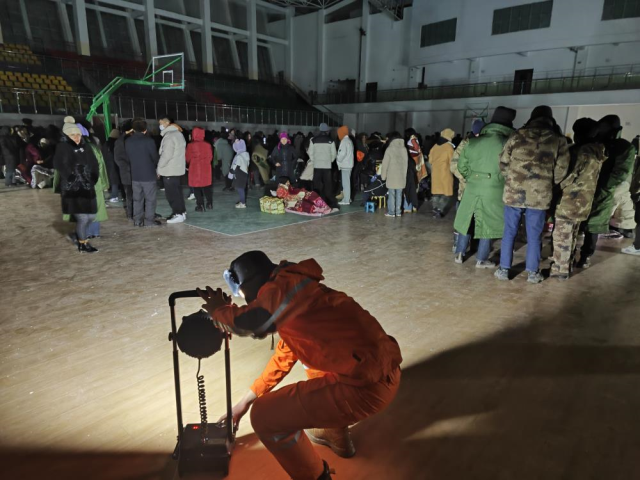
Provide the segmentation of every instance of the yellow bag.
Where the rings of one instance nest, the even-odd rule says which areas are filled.
[[[284,202],[282,199],[274,197],[265,196],[260,199],[260,208],[262,212],[270,214],[285,214],[285,207]]]

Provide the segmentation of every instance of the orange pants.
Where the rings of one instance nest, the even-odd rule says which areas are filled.
[[[400,368],[397,368],[391,375],[375,384],[358,387],[338,382],[334,375],[328,374],[287,386],[259,397],[253,404],[251,412],[251,422],[254,430],[264,445],[273,455],[293,480],[316,480],[323,473],[323,463],[303,430],[310,428],[344,428],[383,410],[390,404],[397,392],[400,381]]]

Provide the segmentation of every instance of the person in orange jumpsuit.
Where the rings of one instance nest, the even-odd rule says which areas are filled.
[[[328,480],[332,477],[327,463],[319,457],[304,429],[309,429],[316,441],[336,448],[347,457],[355,452],[348,438],[348,427],[385,409],[396,395],[400,382],[401,353],[397,341],[385,333],[375,318],[353,299],[324,285],[321,267],[312,259],[296,263],[282,262],[276,266],[263,252],[252,251],[238,257],[224,275],[234,295],[244,296],[248,305],[241,307],[234,305],[221,289],[215,291],[209,287],[199,293],[206,302],[203,306],[219,328],[234,334],[262,338],[277,332],[281,338],[276,351],[265,370],[239,404],[234,407],[232,421],[237,423],[252,404],[251,422],[256,434],[293,480]],[[271,391],[286,375],[298,360],[307,368],[309,379]]]

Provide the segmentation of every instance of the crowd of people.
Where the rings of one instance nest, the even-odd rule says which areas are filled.
[[[527,236],[526,269],[531,284],[544,280],[540,270],[542,232],[553,223],[551,276],[567,280],[573,268],[588,268],[600,235],[634,237],[640,194],[640,170],[637,165],[638,137],[631,143],[621,138],[620,118],[611,114],[597,121],[585,117],[576,121],[569,136],[560,130],[549,107],[539,106],[520,130],[513,129],[517,111],[498,106],[488,124],[477,118],[464,138],[449,127],[424,138],[411,127],[404,132],[358,134],[346,125],[333,130],[323,122],[316,132],[290,134],[285,131],[243,133],[234,128],[215,131],[195,127],[188,132],[168,117],[159,118],[159,132],[151,132],[142,117],[126,121],[103,140],[87,121],[66,117],[61,129],[54,126],[36,128],[28,118],[15,127],[0,129],[0,150],[6,186],[25,184],[35,188],[53,187],[61,194],[64,219],[76,221],[75,233],[68,236],[81,252],[96,252],[89,240],[100,235],[100,223],[109,217],[104,203],[122,203],[127,217],[136,227],[158,227],[164,224],[156,211],[158,190],[163,189],[171,210],[167,225],[186,221],[188,201],[195,200],[194,214],[213,210],[213,180],[224,180],[224,191],[236,191],[238,209],[247,208],[248,189],[263,189],[264,194],[311,192],[322,200],[322,214],[332,212],[352,203],[359,192],[363,206],[374,197],[387,197],[386,217],[395,218],[415,212],[429,201],[435,220],[454,212],[454,262],[461,265],[476,242],[476,268],[496,268],[495,277],[508,281],[512,264],[514,245],[519,234]],[[489,261],[493,240],[501,239],[499,264]],[[640,255],[640,235],[635,234],[635,243],[621,250],[625,254]],[[583,233],[584,239],[577,261],[577,240]]]

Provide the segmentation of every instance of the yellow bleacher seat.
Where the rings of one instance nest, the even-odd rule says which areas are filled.
[[[73,91],[72,87],[71,87],[67,85],[64,88],[66,91],[71,92]]]

